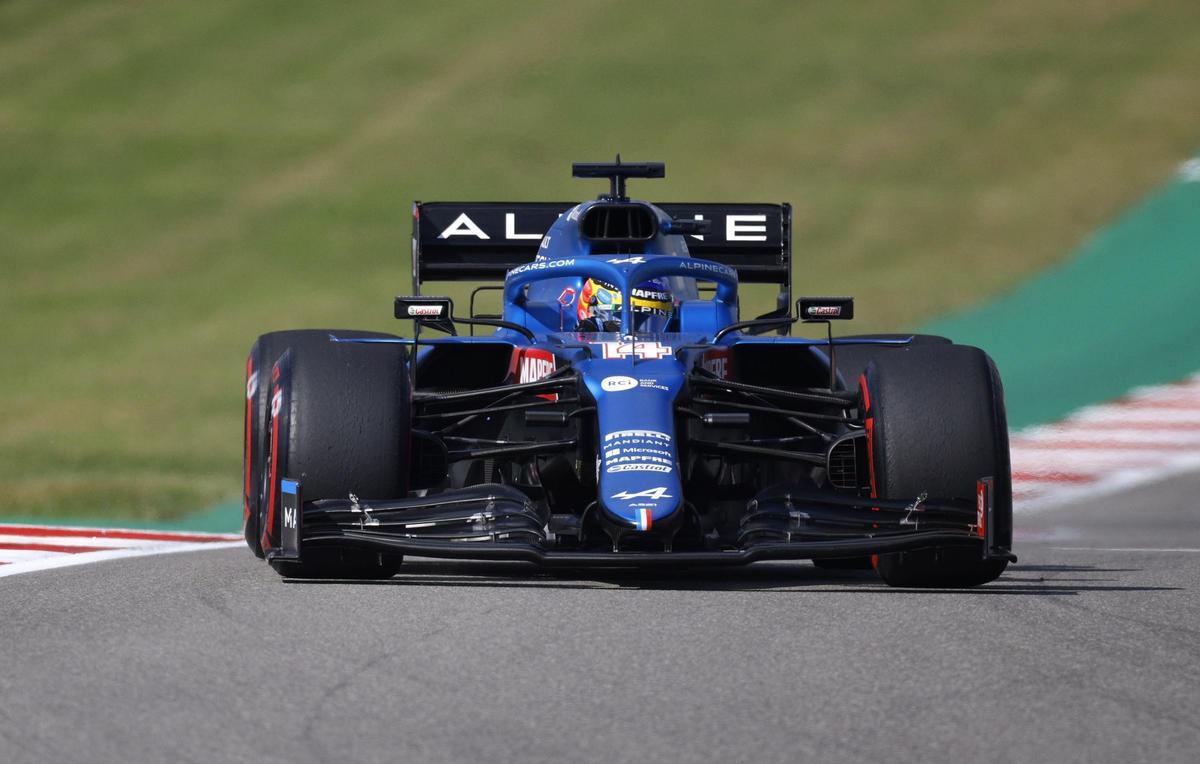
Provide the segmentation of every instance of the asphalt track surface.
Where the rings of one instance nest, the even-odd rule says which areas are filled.
[[[628,574],[546,574],[527,566],[410,561],[398,578],[382,584],[285,582],[243,550],[217,550],[124,560],[15,576],[1,581],[0,762],[585,760],[792,761],[1196,761],[1200,745],[1200,473],[1127,494],[1017,518],[1021,563],[995,583],[973,591],[888,590],[869,573],[828,573],[804,564],[764,564],[743,569],[647,576]]]

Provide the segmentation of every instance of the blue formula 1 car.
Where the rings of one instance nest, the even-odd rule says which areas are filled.
[[[664,177],[662,163],[620,163],[574,165],[575,176],[609,179],[610,192],[585,203],[416,203],[413,212],[413,295],[395,298],[395,316],[415,322],[411,338],[349,330],[287,330],[260,336],[248,356],[245,434],[245,534],[250,547],[286,577],[391,577],[405,556],[525,561],[556,567],[739,565],[761,560],[808,559],[823,567],[874,567],[888,585],[971,586],[994,580],[1011,560],[1011,481],[1003,391],[995,366],[983,350],[920,334],[832,337],[832,321],[853,318],[852,298],[801,298],[791,304],[790,207],[785,204],[653,204],[627,198],[626,179]],[[501,281],[474,289],[468,316],[457,316],[451,299],[420,295],[428,281]],[[776,285],[776,309],[748,321],[739,316],[738,282]],[[502,293],[502,314],[478,315],[475,298],[488,289]],[[816,339],[790,336],[799,323],[815,324]]]

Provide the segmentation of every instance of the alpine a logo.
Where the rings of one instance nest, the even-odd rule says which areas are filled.
[[[617,392],[629,390],[638,387],[639,383],[637,379],[627,376],[616,375],[607,377],[601,381],[601,388],[607,392]]]
[[[674,498],[667,493],[669,489],[666,487],[657,487],[636,492],[621,491],[611,496],[611,498],[620,500],[649,499],[658,500]]]

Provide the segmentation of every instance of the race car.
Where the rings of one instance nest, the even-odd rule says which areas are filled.
[[[629,199],[626,180],[665,177],[663,163],[625,163],[575,164],[575,177],[608,179],[608,192],[584,203],[414,203],[411,295],[395,297],[394,316],[412,322],[411,337],[337,329],[280,331],[259,336],[246,360],[244,526],[248,546],[282,575],[292,577],[386,578],[396,574],[405,556],[524,561],[557,568],[722,566],[769,560],[809,560],[824,568],[874,568],[889,586],[966,587],[994,581],[1012,560],[1012,493],[1004,397],[996,366],[982,350],[928,335],[833,336],[833,322],[853,319],[852,297],[792,297],[791,208],[788,204],[667,204]],[[738,288],[743,283],[775,285],[776,308],[752,319],[741,318]],[[487,282],[473,289],[467,316],[457,315],[453,299],[420,294],[427,282]],[[498,292],[500,314],[476,312],[477,297]]]

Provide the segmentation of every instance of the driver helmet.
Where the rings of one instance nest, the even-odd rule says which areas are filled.
[[[619,332],[622,302],[622,294],[614,286],[598,279],[588,279],[581,290],[577,308],[578,325],[576,331]],[[665,279],[656,278],[641,283],[631,291],[631,304],[634,332],[664,332],[673,312],[674,302],[670,289]]]

